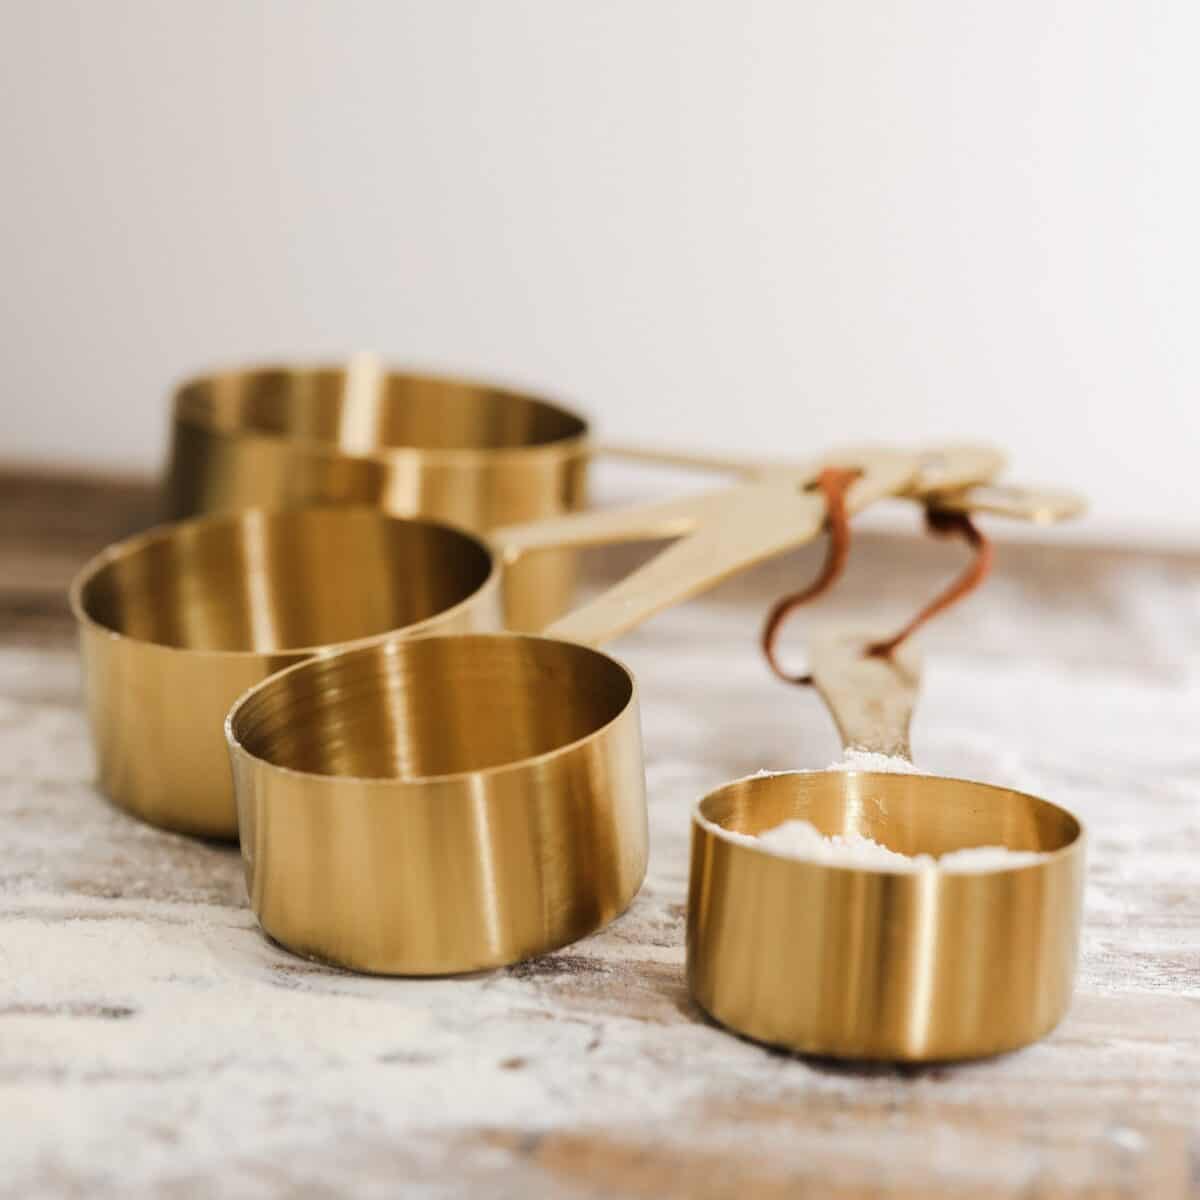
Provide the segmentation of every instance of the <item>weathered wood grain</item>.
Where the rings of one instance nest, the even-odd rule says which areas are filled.
[[[691,804],[714,783],[764,767],[824,764],[837,754],[832,728],[813,697],[775,684],[756,655],[756,628],[770,600],[812,570],[813,553],[785,558],[655,622],[616,646],[642,682],[653,844],[649,880],[630,911],[604,932],[543,960],[461,980],[365,980],[301,961],[263,940],[245,906],[236,850],[156,832],[118,813],[94,792],[65,583],[87,553],[151,518],[155,497],[143,483],[21,477],[0,475],[0,1195],[502,1196],[1173,1197],[1200,1192],[1200,558],[1028,545],[1005,546],[990,587],[924,638],[928,680],[913,735],[917,759],[931,768],[1022,786],[1072,806],[1091,828],[1087,914],[1078,997],[1066,1023],[1038,1046],[989,1062],[918,1070],[864,1069],[792,1058],[729,1036],[705,1021],[688,1000],[682,974],[688,819]],[[860,539],[849,578],[811,617],[891,623],[935,589],[957,560],[954,548],[869,535]],[[602,554],[592,563],[595,582],[629,566],[635,553]]]

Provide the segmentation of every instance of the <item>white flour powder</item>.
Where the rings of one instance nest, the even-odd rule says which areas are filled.
[[[1031,850],[1011,850],[1006,846],[971,846],[963,850],[955,850],[936,858],[930,854],[903,854],[859,833],[825,835],[809,821],[787,821],[747,840],[777,854],[838,866],[866,866],[894,871],[998,871],[1039,862],[1045,855]]]
[[[826,836],[807,820],[797,819],[784,822],[756,836],[739,834],[721,829],[722,834],[730,839],[784,856],[840,866],[906,871],[937,869],[952,872],[972,872],[1008,869],[1040,861],[1045,855],[1039,852],[1019,851],[996,845],[965,848],[934,857],[927,854],[909,855],[901,853],[857,832]]]
[[[840,866],[912,872],[933,869],[962,873],[1009,869],[1034,863],[1045,857],[1044,853],[1014,850],[998,845],[968,847],[935,857],[928,854],[906,855],[856,832],[826,836],[807,820],[795,819],[784,822],[757,835],[741,834],[707,822],[714,831],[729,840],[767,850],[779,855]],[[918,770],[908,759],[849,747],[841,760],[830,764],[825,770],[915,774]],[[773,774],[764,770],[758,776]]]
[[[872,772],[881,773],[917,773],[917,769],[908,759],[898,756],[891,756],[862,749],[849,748],[845,751],[843,759],[828,766],[827,770]]]

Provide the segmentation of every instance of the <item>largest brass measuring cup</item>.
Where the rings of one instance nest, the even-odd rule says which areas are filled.
[[[605,540],[634,528],[680,539],[599,598],[548,628],[543,635],[466,635],[394,641],[331,656],[284,671],[253,689],[234,706],[226,722],[251,904],[267,934],[298,953],[361,971],[418,975],[460,972],[512,962],[570,942],[604,924],[627,906],[645,875],[647,839],[637,688],[629,670],[594,646],[751,563],[817,536],[826,517],[822,498],[804,489],[812,472],[756,483],[630,513],[576,515],[537,526],[496,532],[497,544],[510,559],[532,546]],[[925,489],[921,456],[875,452],[850,460],[864,471],[846,498],[851,512],[881,497]],[[992,474],[999,461],[990,451],[946,452],[927,464],[937,478],[969,483]]]
[[[693,816],[686,968],[693,998],[716,1020],[737,1032],[796,1051],[839,1058],[920,1062],[986,1056],[1027,1044],[1054,1028],[1068,1007],[1073,985],[1082,902],[1085,836],[1076,817],[1046,800],[1009,789],[962,780],[868,769],[784,772],[740,779],[705,796]],[[916,652],[905,646],[893,662],[864,655],[870,636],[835,633],[810,642],[810,669],[848,747],[909,760],[908,731],[920,672]],[[1040,852],[1035,860],[983,870],[857,868],[784,856],[757,844],[752,836],[792,819],[808,820],[826,835],[860,833],[902,853],[938,855],[974,845]]]
[[[380,507],[391,514],[445,521],[481,535],[500,525],[532,521],[583,507],[589,445],[586,419],[547,399],[479,382],[385,370],[375,355],[359,354],[340,366],[264,367],[205,375],[185,382],[175,393],[171,448],[166,481],[167,507],[172,517],[260,508],[277,509],[306,504],[358,503]],[[572,555],[548,553],[526,558],[505,580],[505,609],[511,626],[536,629],[568,607],[575,577]]]

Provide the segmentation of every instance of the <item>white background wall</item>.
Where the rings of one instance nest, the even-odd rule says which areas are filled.
[[[395,361],[493,375],[555,391],[590,410],[609,436],[784,454],[845,438],[988,437],[1011,446],[1021,476],[1078,485],[1094,497],[1093,534],[1200,538],[1200,306],[1200,5],[1191,0],[839,0],[767,3],[636,0],[429,0],[425,3],[270,0],[0,0],[0,459],[156,466],[165,440],[165,395],[174,378],[210,365],[374,347]]]

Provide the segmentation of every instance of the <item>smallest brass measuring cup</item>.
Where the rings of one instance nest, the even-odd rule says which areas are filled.
[[[1056,1025],[1069,1006],[1075,970],[1084,876],[1084,833],[1076,817],[1048,801],[1006,788],[913,773],[830,770],[759,775],[735,781],[703,797],[693,816],[686,968],[691,994],[707,1013],[733,1031],[805,1054],[851,1059],[921,1062],[979,1057],[1013,1049],[1041,1037]],[[809,660],[815,685],[832,712],[846,747],[910,759],[908,731],[920,667],[915,650],[903,646],[892,660],[864,656],[873,637],[837,633],[812,640]],[[966,847],[997,846],[1041,853],[1033,862],[991,870],[857,868],[788,857],[747,840],[790,819],[808,820],[824,835],[860,833],[902,853],[940,855]]]

